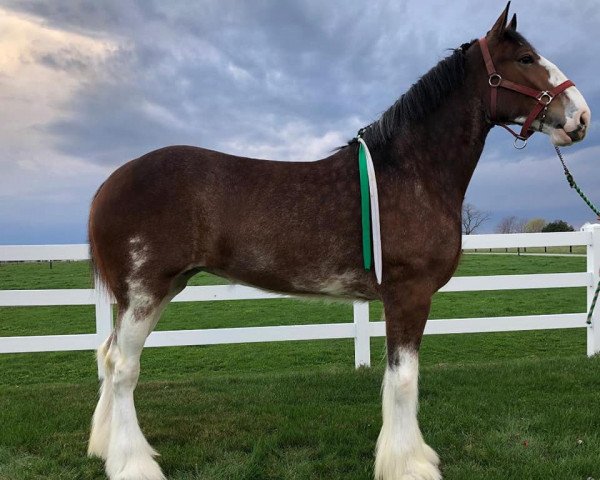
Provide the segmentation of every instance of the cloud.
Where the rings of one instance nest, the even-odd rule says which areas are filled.
[[[95,166],[82,159],[63,154],[58,147],[60,140],[48,130],[49,126],[64,120],[69,102],[91,83],[103,76],[101,66],[115,53],[116,45],[106,38],[86,36],[53,28],[38,18],[0,8],[0,88],[3,120],[0,133],[0,242],[19,241],[23,225],[34,225],[41,229],[50,222],[65,222],[65,215],[69,216],[69,212],[77,212],[77,224],[81,224],[82,210],[79,205],[87,205],[90,191],[109,170]]]
[[[451,49],[484,33],[501,11],[499,4],[483,4],[475,0],[416,2],[380,1],[365,6],[339,1],[248,2],[232,0],[180,2],[97,0],[39,2],[31,0],[6,0],[0,12],[0,92],[4,116],[11,119],[0,126],[0,243],[7,243],[10,224],[10,242],[19,241],[19,228],[27,239],[82,241],[88,202],[97,186],[113,168],[150,150],[169,144],[193,144],[247,156],[288,160],[307,160],[323,157],[381,114],[395,99]],[[510,136],[493,131],[468,193],[469,202],[494,212],[494,218],[515,211],[524,216],[566,216],[575,223],[579,210],[555,168],[546,137],[535,138],[525,153],[514,152]],[[548,5],[545,0],[516,0],[511,8],[519,14],[519,27],[541,52],[573,77],[594,110],[600,103],[600,84],[595,80],[599,69],[590,59],[600,58],[598,31],[600,12],[594,0],[581,0],[575,9],[569,4]],[[586,171],[600,142],[600,122],[594,119],[587,142],[573,152],[574,171],[584,171],[584,183],[598,180],[594,171]],[[37,220],[19,220],[14,205],[20,205]],[[544,189],[560,192],[549,198]]]
[[[24,143],[48,143],[50,139],[43,137],[40,127],[51,123],[61,117],[63,109],[71,98],[95,77],[100,65],[113,53],[115,47],[111,42],[87,37],[50,28],[39,20],[0,9],[0,93],[2,97],[3,116],[11,122],[5,122],[0,130],[0,143],[4,148],[20,150]],[[28,135],[27,142],[21,133],[26,131]],[[33,141],[29,135],[37,137]]]

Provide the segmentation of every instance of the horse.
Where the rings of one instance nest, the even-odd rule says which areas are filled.
[[[99,400],[93,416],[88,453],[103,458],[109,480],[157,480],[165,478],[139,426],[134,405],[134,390],[139,379],[141,350],[165,307],[195,273],[206,271],[236,282],[287,294],[383,301],[386,330],[387,359],[382,388],[382,426],[375,449],[374,477],[378,480],[441,480],[440,461],[435,451],[425,443],[417,421],[419,349],[433,294],[450,279],[458,264],[461,251],[461,209],[466,190],[483,150],[486,137],[494,125],[523,125],[515,139],[525,141],[534,131],[546,133],[555,145],[568,145],[584,139],[592,115],[582,95],[555,65],[545,58],[517,31],[516,14],[508,21],[509,4],[483,38],[462,44],[424,75],[376,121],[359,131],[370,152],[376,175],[379,202],[382,267],[381,284],[363,264],[360,193],[357,137],[325,158],[311,162],[286,162],[245,158],[191,146],[171,146],[151,152],[120,166],[101,186],[92,201],[89,220],[89,239],[93,270],[114,297],[118,310],[114,331],[98,349],[97,357],[102,376]]]

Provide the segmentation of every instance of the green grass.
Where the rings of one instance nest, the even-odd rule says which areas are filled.
[[[371,479],[373,449],[381,422],[379,392],[384,363],[384,340],[372,339],[373,369],[353,370],[353,341],[340,340],[146,349],[142,358],[142,376],[136,394],[140,422],[151,443],[161,452],[160,463],[171,480],[272,479]],[[427,441],[441,454],[445,480],[499,479],[600,479],[600,359],[585,358],[585,330],[558,330],[488,334],[426,336],[421,349],[421,426]],[[96,368],[91,352],[57,352],[49,353],[0,355],[0,480],[59,479],[104,479],[101,462],[84,457],[89,422],[97,396]],[[351,321],[351,306],[287,300],[251,301],[172,304],[159,324],[160,329],[333,322]],[[506,292],[439,293],[435,298],[431,318],[444,318],[584,311],[585,289],[553,289]],[[92,307],[0,308],[0,335],[21,335],[86,332],[94,329]],[[91,284],[86,263],[54,263],[51,270],[47,264],[0,264],[0,288],[87,288]],[[585,271],[585,258],[465,255],[458,274],[464,275]],[[194,285],[220,282],[217,278],[204,275],[193,278]],[[379,319],[381,308],[375,301],[371,309],[372,319]]]

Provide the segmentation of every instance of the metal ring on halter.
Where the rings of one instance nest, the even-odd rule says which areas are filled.
[[[543,104],[545,105],[549,105],[553,99],[553,97],[548,91],[545,91],[541,92],[537,99],[539,101]],[[544,102],[543,98],[547,98],[547,101]]]
[[[497,73],[493,73],[489,75],[488,82],[491,87],[498,87],[500,84],[502,80],[502,77]],[[497,80],[497,83],[494,83],[494,80]]]
[[[528,140],[527,138],[520,136],[516,136],[514,142],[513,147],[519,150],[523,149],[527,146]],[[519,141],[523,143],[518,143]]]

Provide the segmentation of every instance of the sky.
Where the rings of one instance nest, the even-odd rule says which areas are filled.
[[[74,0],[30,1],[0,0],[0,244],[85,243],[85,229],[90,201],[99,184],[118,166],[151,150],[171,144],[190,144],[245,156],[283,160],[311,160],[324,157],[380,115],[425,72],[461,44],[486,33],[505,6],[505,1],[456,0],[390,1],[305,0],[267,1],[202,0],[197,2],[169,1]],[[467,201],[492,215],[479,233],[491,232],[503,217],[563,219],[576,226],[595,219],[574,192],[568,188],[548,137],[537,133],[524,151],[514,150],[510,135],[496,127],[491,133],[467,194]],[[600,168],[600,114],[593,116],[600,103],[600,13],[597,0],[581,0],[575,3],[544,0],[514,0],[510,11],[517,13],[519,29],[545,57],[557,64],[577,85],[592,109],[592,124],[585,141],[563,151],[580,186],[594,200],[600,203]]]

